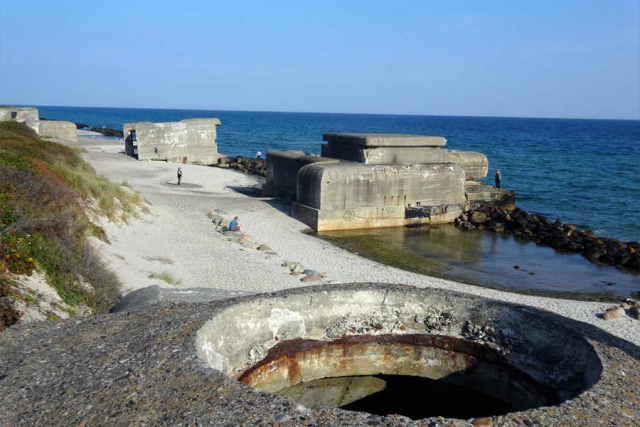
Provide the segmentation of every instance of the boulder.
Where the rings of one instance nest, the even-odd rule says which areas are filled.
[[[602,316],[602,319],[607,320],[611,320],[619,318],[625,315],[625,310],[621,307],[616,307],[608,308]]]

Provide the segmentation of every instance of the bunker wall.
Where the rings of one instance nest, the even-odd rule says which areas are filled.
[[[189,119],[178,122],[160,123],[143,122],[132,124],[125,124],[124,128],[125,140],[125,151],[130,155],[134,155],[137,149],[137,158],[141,160],[163,160],[173,162],[203,164],[207,165],[218,163],[218,151],[216,141],[216,126],[220,125],[220,120],[215,119]]]
[[[28,120],[24,123],[31,128],[41,137],[46,137],[60,139],[73,142],[77,141],[77,129],[75,123],[64,121],[42,120]]]
[[[39,120],[39,112],[37,108],[31,107],[15,108],[17,107],[0,107],[0,121],[9,121],[24,122],[28,120]]]
[[[298,171],[303,167],[309,164],[322,162],[325,163],[338,163],[340,160],[324,158],[316,155],[308,155],[301,151],[295,150],[280,151],[278,150],[272,150],[267,153],[267,170],[266,181],[263,187],[263,195],[266,197],[276,197],[288,200],[295,201],[297,196],[297,183]]]
[[[460,165],[452,164],[376,165],[370,166],[352,163],[314,164],[303,167],[298,174],[298,199],[292,209],[293,216],[309,225],[317,231],[400,226],[410,224],[450,222],[461,213],[465,202],[464,185],[464,171]]]

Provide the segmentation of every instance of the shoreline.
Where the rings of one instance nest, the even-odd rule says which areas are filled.
[[[84,158],[101,175],[116,183],[125,183],[148,200],[152,213],[128,224],[102,223],[111,243],[97,241],[96,246],[105,261],[124,285],[123,294],[152,285],[175,289],[201,287],[248,293],[262,293],[324,283],[390,283],[446,289],[539,308],[591,324],[640,346],[640,322],[627,316],[607,321],[597,317],[613,304],[601,302],[586,302],[524,295],[479,287],[409,272],[375,262],[332,245],[307,233],[308,227],[291,217],[284,202],[277,199],[251,197],[241,193],[261,185],[261,178],[226,169],[159,162],[141,162],[123,154],[122,142],[80,137],[75,145],[87,149]],[[213,209],[228,219],[238,214],[246,232],[256,244],[267,244],[273,253],[256,250],[229,239],[217,230],[207,215]],[[303,282],[282,264],[286,261],[296,262],[327,277],[315,281]],[[175,172],[179,165],[184,171],[183,184],[178,187]],[[176,280],[173,285],[154,277],[164,272]]]

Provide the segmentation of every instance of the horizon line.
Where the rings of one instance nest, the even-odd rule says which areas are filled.
[[[324,114],[347,115],[411,116],[420,117],[458,117],[483,118],[531,119],[571,120],[603,120],[626,121],[640,121],[640,117],[632,119],[626,118],[603,118],[581,117],[557,117],[535,116],[512,116],[490,115],[462,115],[440,114],[393,113],[332,112],[322,111],[290,111],[268,110],[246,110],[224,109],[183,108],[136,107],[93,106],[71,105],[54,105],[16,104],[17,108],[34,107],[51,107],[74,108],[94,108],[117,109],[159,110],[194,111],[209,111],[232,112],[257,113],[274,113],[297,114]]]

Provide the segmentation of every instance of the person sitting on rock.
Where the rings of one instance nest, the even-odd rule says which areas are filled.
[[[240,223],[239,224],[239,220],[238,216],[235,216],[233,220],[230,222],[229,226],[229,230],[232,231],[239,232],[240,234],[244,234],[243,231],[243,229]]]

